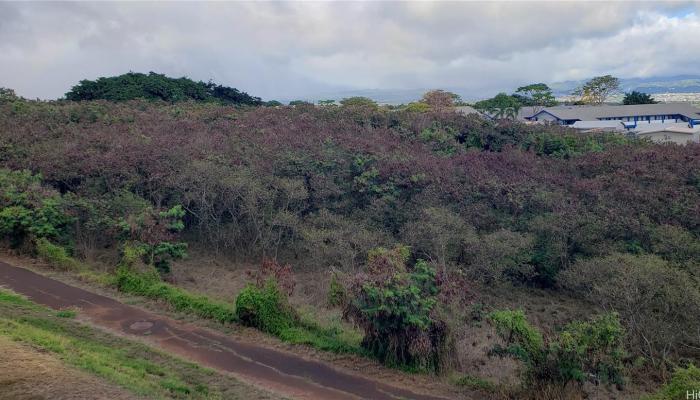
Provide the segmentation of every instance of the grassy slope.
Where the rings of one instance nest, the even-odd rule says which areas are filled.
[[[82,324],[70,318],[70,313],[59,313],[38,305],[10,292],[0,290],[0,336],[29,345],[41,351],[50,353],[66,364],[88,372],[108,381],[124,387],[136,394],[151,398],[236,399],[264,399],[273,397],[229,377],[167,355],[141,344],[123,339]]]
[[[112,400],[134,400],[139,398],[133,393],[90,374],[67,365],[51,354],[34,349],[27,345],[13,341],[9,338],[0,335],[0,366],[12,366],[12,368],[0,368],[0,400],[27,400],[50,399],[95,400],[96,394],[100,394],[101,398]]]

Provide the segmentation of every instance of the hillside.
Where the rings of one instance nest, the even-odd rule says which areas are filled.
[[[246,324],[318,358],[336,354],[420,374],[434,374],[459,397],[536,397],[546,389],[555,398],[633,398],[660,389],[676,368],[700,361],[699,321],[692,318],[700,304],[700,145],[657,145],[612,134],[577,134],[559,127],[483,120],[476,115],[463,116],[448,109],[424,112],[396,111],[367,106],[234,107],[216,103],[132,101],[39,102],[14,99],[0,103],[0,231],[6,253],[35,255],[64,270],[103,272],[110,288],[168,304],[178,311],[219,324]],[[378,376],[393,376],[390,370],[378,369]]]

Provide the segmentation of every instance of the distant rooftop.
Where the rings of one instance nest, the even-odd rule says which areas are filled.
[[[561,120],[576,120],[587,121],[598,120],[606,118],[613,118],[634,117],[662,115],[682,115],[688,118],[696,119],[700,119],[700,110],[692,105],[687,103],[660,103],[658,104],[630,105],[577,106],[562,106],[548,107],[539,112],[545,112],[552,115]],[[529,116],[533,117],[539,113]]]

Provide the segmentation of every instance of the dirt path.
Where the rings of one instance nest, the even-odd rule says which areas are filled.
[[[119,302],[113,299],[83,290],[46,277],[25,269],[0,262],[0,284],[37,302],[55,309],[77,307],[81,309],[81,314],[96,324],[132,336],[139,336],[167,351],[203,365],[232,373],[244,380],[267,388],[283,395],[299,399],[319,399],[328,400],[365,399],[392,400],[396,399],[439,400],[444,398],[419,394],[403,389],[390,386],[373,380],[339,371],[326,364],[264,347],[239,342],[220,334],[172,320]]]

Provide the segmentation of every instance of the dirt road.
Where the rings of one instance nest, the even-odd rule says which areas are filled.
[[[340,371],[322,362],[304,359],[298,356],[263,347],[236,341],[224,335],[186,324],[121,303],[113,299],[83,290],[43,276],[26,269],[16,267],[0,262],[0,285],[26,296],[35,302],[57,309],[76,307],[81,308],[81,314],[95,324],[132,336],[140,336],[161,349],[209,367],[232,373],[244,380],[292,398],[333,400],[362,399],[392,400],[396,399],[439,400],[444,398],[420,394]]]

